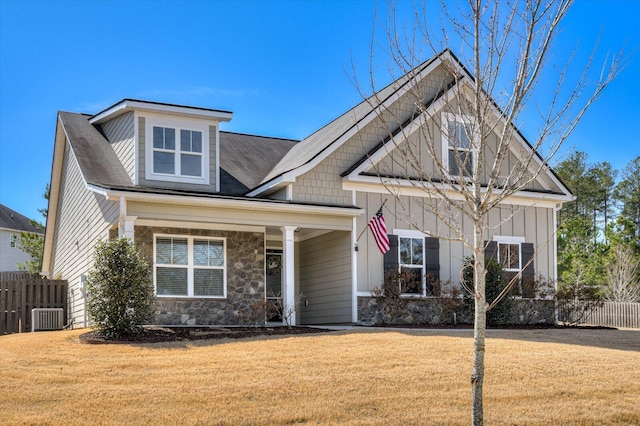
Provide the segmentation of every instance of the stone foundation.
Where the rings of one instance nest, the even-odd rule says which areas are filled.
[[[155,227],[135,227],[135,241],[142,248],[149,259],[153,259],[153,234],[161,234],[195,236],[220,237],[226,238],[227,284],[227,297],[223,299],[195,298],[170,298],[160,297],[156,298],[156,311],[154,325],[240,325],[253,322],[249,320],[251,309],[263,302],[265,297],[264,264],[264,233],[258,233]]]
[[[387,315],[374,297],[358,297],[358,318],[360,323],[386,324],[431,324],[435,325],[458,324],[473,324],[473,309],[461,299],[446,298],[404,299],[405,306],[393,317]],[[555,300],[525,299],[516,299],[512,301],[513,306],[510,324],[516,325],[539,324],[555,324]]]

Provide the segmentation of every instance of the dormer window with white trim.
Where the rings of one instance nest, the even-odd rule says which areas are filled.
[[[174,117],[147,116],[146,120],[145,133],[150,136],[146,138],[146,179],[201,184],[209,185],[209,128],[207,123]]]
[[[449,113],[442,113],[442,134],[443,156],[443,163],[451,177],[468,177],[472,175],[475,158],[471,137],[472,133],[471,120],[469,117],[456,115]]]

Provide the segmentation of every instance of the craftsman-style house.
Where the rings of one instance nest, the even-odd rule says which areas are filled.
[[[467,253],[462,244],[439,237],[445,230],[434,215],[415,208],[410,226],[400,210],[426,195],[405,179],[393,180],[395,140],[396,131],[381,125],[380,117],[391,114],[408,133],[416,119],[414,89],[419,86],[423,104],[428,101],[438,156],[444,163],[459,146],[447,142],[449,128],[464,124],[464,117],[440,112],[465,80],[473,79],[450,51],[445,51],[301,141],[224,132],[224,125],[234,117],[230,111],[125,99],[93,115],[62,112],[58,113],[43,264],[44,274],[69,281],[69,318],[77,326],[87,326],[85,280],[92,263],[93,248],[98,240],[127,236],[141,246],[153,263],[153,279],[157,300],[156,324],[214,325],[243,323],[246,311],[256,302],[277,298],[290,312],[288,320],[297,324],[355,323],[372,321],[376,314],[371,291],[380,288],[387,270],[412,270],[418,280],[405,294],[420,306],[407,315],[409,321],[445,322],[449,320],[428,307],[440,296],[449,295],[459,286],[460,272]],[[545,164],[518,164],[518,153],[531,148],[517,131],[509,167],[543,167],[543,171],[527,189],[511,197],[492,212],[486,232],[488,244],[508,271],[556,279],[556,211],[573,196]],[[370,232],[361,233],[386,199],[383,213],[391,248],[383,256]],[[553,308],[537,320],[553,320]],[[435,277],[441,284],[436,289],[425,276]],[[523,300],[535,296],[516,289]],[[450,174],[462,173],[451,161]],[[474,156],[471,150],[456,154]],[[455,192],[455,184],[445,190]]]

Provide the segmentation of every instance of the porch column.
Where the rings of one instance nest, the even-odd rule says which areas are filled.
[[[121,238],[125,237],[130,239],[133,243],[134,239],[134,224],[136,217],[127,215],[127,202],[125,197],[120,197],[119,202],[120,212],[119,216],[118,231],[118,237]]]
[[[125,237],[131,239],[131,241],[134,241],[134,222],[137,217],[133,216],[126,216],[121,219],[118,228],[118,234],[119,238]]]
[[[296,325],[295,285],[294,260],[294,231],[298,228],[294,226],[282,226],[283,236],[283,263],[282,267],[283,271],[283,321],[291,325]]]

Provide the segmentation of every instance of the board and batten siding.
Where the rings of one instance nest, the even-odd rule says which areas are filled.
[[[146,165],[146,136],[145,125],[146,121],[144,116],[139,116],[137,121],[138,131],[138,163],[139,167],[138,176],[138,181],[140,185],[160,188],[182,190],[212,192],[216,192],[217,162],[217,126],[213,125],[208,125],[209,139],[209,160],[208,164],[209,170],[209,185],[204,185],[176,182],[153,180],[146,180],[146,168],[153,165]]]
[[[133,184],[135,180],[135,116],[133,112],[128,112],[117,117],[101,125],[103,132],[113,148],[117,156],[130,178]]]
[[[305,324],[352,323],[352,305],[351,262],[351,236],[349,232],[334,231],[311,239],[300,242],[300,278],[300,288],[303,300],[300,306],[300,323]]]
[[[119,204],[115,201],[107,201],[104,196],[99,195],[87,189],[78,164],[68,142],[66,142],[63,167],[61,178],[56,222],[57,226],[54,243],[51,271],[51,277],[68,280],[69,286],[69,319],[73,320],[76,327],[87,326],[86,301],[81,281],[81,276],[87,274],[92,265],[94,247],[97,242],[108,238],[110,228],[117,223],[119,212]]]
[[[536,256],[534,262],[536,277],[541,276],[552,279],[555,275],[554,264],[554,229],[553,208],[504,205],[490,212],[484,238],[489,241],[495,236],[509,236],[524,237],[526,242],[533,244],[536,249]],[[388,232],[393,233],[394,229],[401,230],[416,229],[405,219],[407,215],[425,232],[430,236],[451,237],[450,230],[436,218],[434,214],[423,210],[414,198],[402,196],[397,202],[392,195],[357,192],[357,206],[365,209],[366,213],[357,218],[357,233],[361,232],[386,199],[383,211]],[[368,292],[376,288],[380,288],[383,282],[383,256],[378,249],[370,231],[366,230],[362,235],[358,243],[357,261],[358,281],[358,292]],[[453,285],[458,285],[460,273],[465,258],[472,253],[459,242],[441,238],[439,251],[440,271],[440,281],[450,280]],[[460,229],[467,234],[472,235],[474,226],[469,219],[461,218],[459,222]]]

